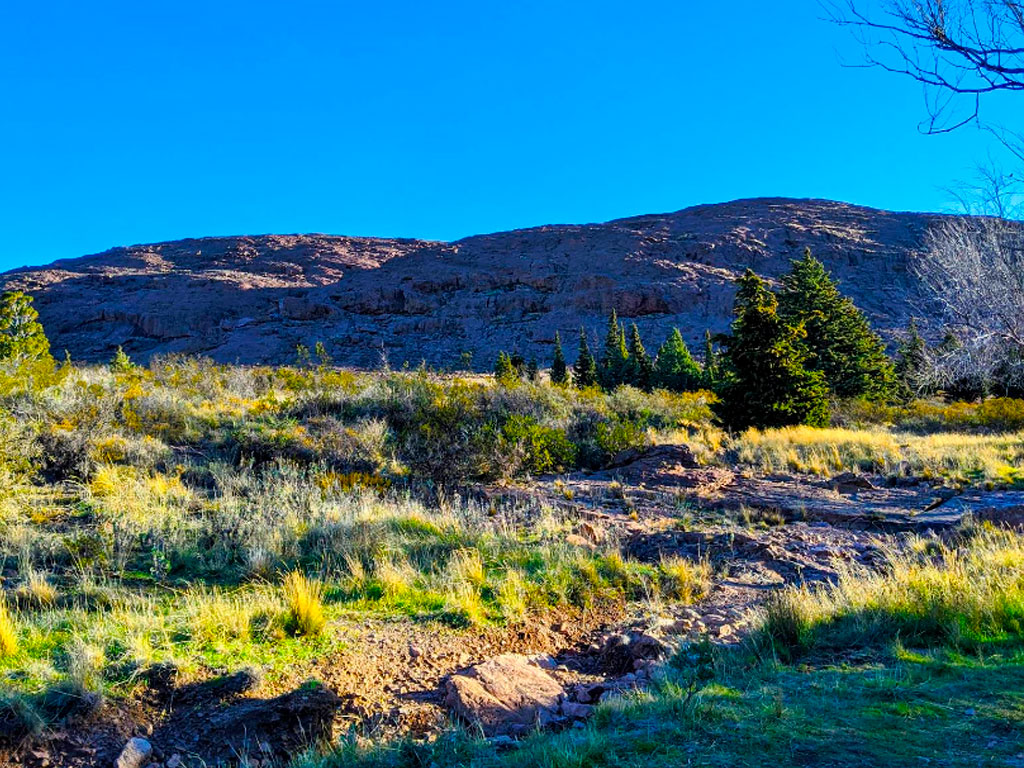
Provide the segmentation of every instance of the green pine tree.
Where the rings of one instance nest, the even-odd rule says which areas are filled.
[[[563,385],[567,383],[568,377],[568,371],[561,340],[560,333],[556,331],[554,355],[550,373],[551,382],[557,385]]]
[[[631,325],[628,349],[627,379],[629,383],[645,391],[650,391],[654,385],[654,364],[644,347],[637,324],[633,323]]]
[[[842,295],[821,261],[813,257],[808,247],[801,259],[793,261],[790,272],[782,278],[782,288],[779,295],[779,313],[783,320],[793,326],[803,325],[806,334],[802,343],[807,353],[806,367],[822,372],[831,392],[838,398],[865,398],[878,401],[891,399],[896,389],[896,376],[881,339],[871,330],[868,320],[849,298]]]
[[[702,372],[690,352],[678,328],[674,328],[672,332],[659,349],[655,366],[655,385],[661,388],[678,392],[695,390],[702,385]]]
[[[701,385],[709,389],[713,389],[718,379],[718,358],[714,346],[714,341],[710,329],[706,329],[704,337],[704,347],[702,379]]]
[[[598,371],[598,379],[602,388],[609,391],[626,382],[629,374],[628,368],[629,364],[627,343],[624,331],[618,320],[616,312],[613,308],[609,317],[604,349]]]
[[[915,395],[924,394],[925,384],[924,378],[927,364],[926,349],[926,344],[919,332],[915,319],[911,318],[908,324],[906,335],[901,341],[896,352],[894,367],[898,388],[897,392],[899,399],[905,403],[909,402]]]
[[[506,351],[500,351],[497,358],[494,368],[494,373],[495,377],[499,383],[510,383],[518,380],[519,376],[513,364],[512,359]]]
[[[42,325],[38,319],[38,313],[32,305],[33,297],[18,291],[7,291],[0,298],[0,361],[33,361],[51,358],[49,344]]]
[[[510,360],[512,367],[515,371],[516,377],[522,379],[527,375],[527,362],[524,356],[520,352],[515,352],[510,355]]]
[[[721,362],[721,380],[718,387],[720,400],[712,406],[720,421],[731,431],[750,427],[767,428],[798,424],[825,426],[829,421],[828,389],[821,371],[809,371],[804,364],[807,357],[803,327],[789,325],[779,315],[777,298],[757,275],[748,269],[738,281],[739,287],[735,301],[731,334],[723,339],[724,352]]]
[[[573,367],[573,382],[577,388],[582,389],[593,386],[597,384],[597,367],[596,362],[590,350],[585,330],[581,327],[579,339],[579,349],[577,359]]]
[[[531,357],[526,364],[525,371],[525,376],[528,381],[533,382],[537,381],[539,374],[539,366],[535,358]]]

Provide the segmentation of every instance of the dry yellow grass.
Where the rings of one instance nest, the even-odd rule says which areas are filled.
[[[18,644],[16,626],[13,618],[7,607],[6,602],[0,599],[0,656],[11,656],[17,653],[18,649]]]
[[[844,428],[817,428],[800,426],[764,431],[752,429],[726,442],[725,449],[735,454],[738,462],[761,472],[802,472],[828,476],[842,471],[853,470],[890,475],[915,475],[927,478],[943,478],[956,482],[986,482],[992,484],[1009,485],[1024,482],[1024,433],[985,435],[946,432],[926,435],[890,431],[882,428],[859,430]]]
[[[57,590],[47,579],[44,573],[34,570],[29,570],[23,584],[19,586],[15,593],[18,601],[36,608],[41,608],[52,605],[57,597]]]
[[[1006,530],[986,528],[954,545],[944,545],[936,539],[913,542],[905,553],[891,554],[887,569],[880,571],[859,568],[842,570],[837,584],[826,588],[793,587],[780,594],[766,609],[763,632],[784,652],[813,647],[839,649],[900,641],[911,644],[948,643],[968,646],[1020,633],[1024,604],[1024,535]]]
[[[322,602],[323,588],[319,581],[305,577],[301,572],[294,571],[284,576],[283,591],[288,611],[288,626],[296,635],[315,636],[322,631],[326,623]]]
[[[667,597],[686,604],[691,604],[705,595],[710,587],[711,575],[711,568],[709,563],[705,560],[696,561],[680,557],[663,557],[660,562],[661,582],[661,591]]]

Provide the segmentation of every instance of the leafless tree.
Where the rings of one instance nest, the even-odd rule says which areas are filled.
[[[941,322],[952,334],[951,340],[933,350],[934,370],[939,379],[952,380],[975,377],[1024,385],[1024,225],[994,217],[949,218],[932,228],[926,236],[924,250],[913,264],[920,279],[930,289],[941,311]]]
[[[965,215],[978,216],[991,216],[1009,219],[1019,219],[1024,217],[1024,187],[1018,174],[1006,171],[990,157],[986,162],[977,164],[974,178],[968,181],[962,181],[946,190],[956,200]]]
[[[865,48],[866,64],[909,77],[924,85],[928,117],[922,128],[931,133],[948,132],[974,121],[991,132],[1024,160],[1024,137],[1014,129],[984,124],[980,119],[983,98],[996,93],[1024,91],[1024,3],[1014,0],[882,0],[876,11],[869,10],[869,0],[822,0],[833,22],[853,29]]]

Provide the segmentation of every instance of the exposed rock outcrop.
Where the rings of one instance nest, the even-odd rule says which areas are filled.
[[[478,726],[488,736],[521,734],[537,726],[547,725],[559,717],[559,709],[564,695],[562,687],[555,678],[527,657],[516,654],[504,654],[450,676],[446,682],[446,705],[457,715],[465,721]]]
[[[119,344],[137,359],[169,352],[203,353],[223,362],[291,362],[297,345],[321,341],[337,363],[376,366],[385,352],[393,366],[405,361],[450,367],[471,353],[474,367],[488,370],[499,347],[548,361],[556,330],[570,343],[581,324],[599,333],[609,309],[638,324],[652,346],[676,325],[694,345],[706,330],[726,329],[734,292],[733,281],[747,266],[775,278],[809,245],[883,333],[903,326],[918,287],[908,268],[909,258],[936,215],[888,212],[818,200],[760,199],[694,207],[670,214],[639,216],[600,224],[551,226],[470,237],[453,243],[312,235],[203,238],[128,247],[3,274],[0,285],[32,292],[54,348],[79,360],[107,360]]]

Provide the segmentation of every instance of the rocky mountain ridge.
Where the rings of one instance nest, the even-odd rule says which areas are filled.
[[[281,363],[294,361],[296,345],[323,342],[336,363],[361,366],[426,362],[451,367],[470,358],[477,369],[489,368],[498,349],[515,350],[548,362],[555,333],[560,330],[572,360],[578,328],[584,326],[598,338],[610,309],[638,324],[648,345],[655,348],[674,325],[695,345],[706,330],[723,331],[728,325],[735,279],[747,266],[768,277],[778,277],[807,246],[822,259],[884,336],[902,327],[922,295],[908,264],[928,228],[942,217],[935,214],[895,213],[830,201],[763,198],[688,208],[675,213],[632,217],[599,224],[546,226],[470,237],[452,242],[317,235],[275,235],[201,238],[115,248],[102,253],[3,273],[0,284],[32,293],[55,352],[69,351],[75,360],[108,360],[119,344],[137,360],[164,353],[204,354],[222,362]]]

